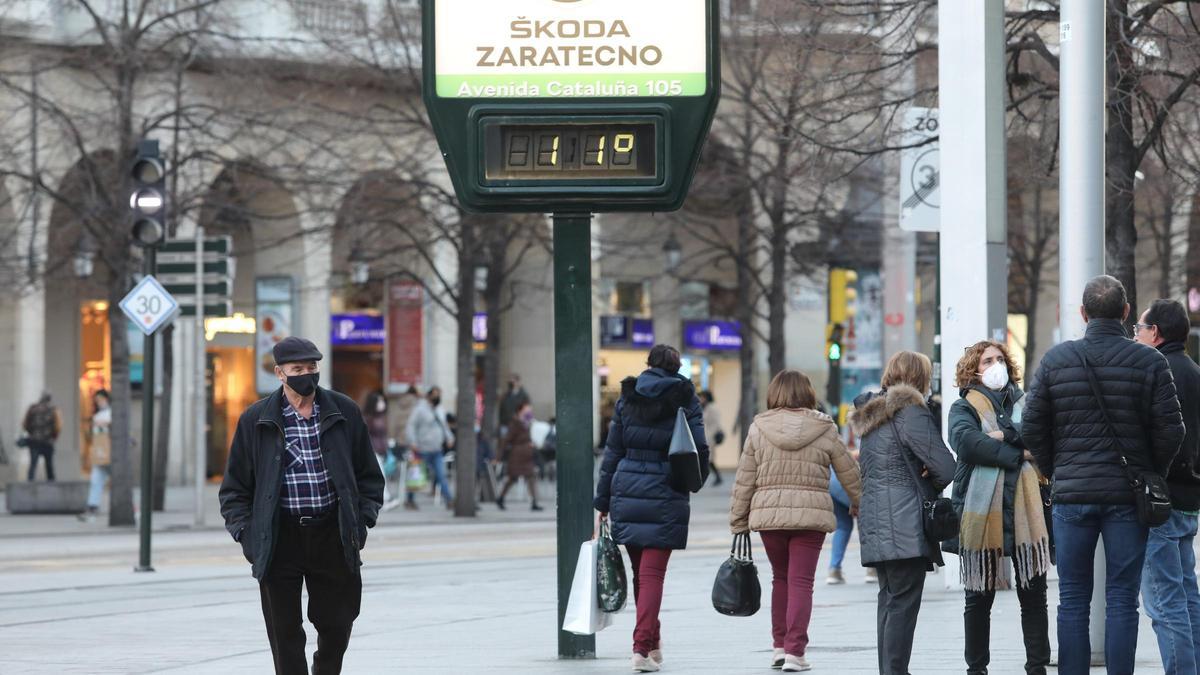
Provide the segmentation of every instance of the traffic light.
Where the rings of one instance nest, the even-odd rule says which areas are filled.
[[[130,205],[133,217],[132,234],[134,242],[143,247],[156,247],[162,244],[166,235],[165,215],[166,211],[166,201],[165,168],[159,149],[158,142],[154,140],[141,140],[138,145],[131,170],[132,186],[130,197]]]
[[[856,286],[859,277],[854,270],[842,268],[831,268],[829,274],[829,324],[844,324],[855,315],[857,304],[857,293]]]
[[[830,326],[827,342],[827,357],[830,362],[839,362],[842,357],[842,344],[844,333],[844,328],[842,324],[837,323]]]

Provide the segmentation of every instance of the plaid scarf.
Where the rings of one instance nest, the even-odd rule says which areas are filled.
[[[988,591],[1011,588],[1012,563],[1004,554],[1004,469],[978,465],[973,469],[966,493],[960,527],[961,578],[967,590]],[[1018,583],[1025,588],[1033,578],[1047,573],[1050,564],[1049,537],[1040,495],[1038,472],[1029,462],[1021,462],[1014,500],[1014,549]],[[989,398],[980,392],[972,390],[965,397],[980,416],[982,432],[986,434],[999,428],[994,408]]]

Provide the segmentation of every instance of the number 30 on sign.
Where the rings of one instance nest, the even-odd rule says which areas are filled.
[[[172,320],[178,314],[179,306],[174,297],[152,276],[146,276],[121,300],[120,307],[129,319],[134,322],[145,335],[152,335]]]

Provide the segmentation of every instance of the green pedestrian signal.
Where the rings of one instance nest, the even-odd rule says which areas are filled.
[[[841,345],[835,342],[830,344],[828,352],[828,359],[831,361],[840,361],[842,352]]]
[[[683,204],[720,97],[719,0],[675,0],[666,3],[641,0],[423,0],[423,97],[459,202],[469,211],[581,213],[676,210]]]

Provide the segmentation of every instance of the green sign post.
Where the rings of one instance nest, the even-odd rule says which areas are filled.
[[[593,453],[593,374],[591,292],[591,214],[604,212],[676,210],[683,205],[720,97],[719,0],[422,0],[424,100],[458,199],[466,211],[553,213],[556,398],[558,426],[558,624],[561,628],[580,544],[592,537]],[[559,631],[559,658],[594,658],[594,638]]]

